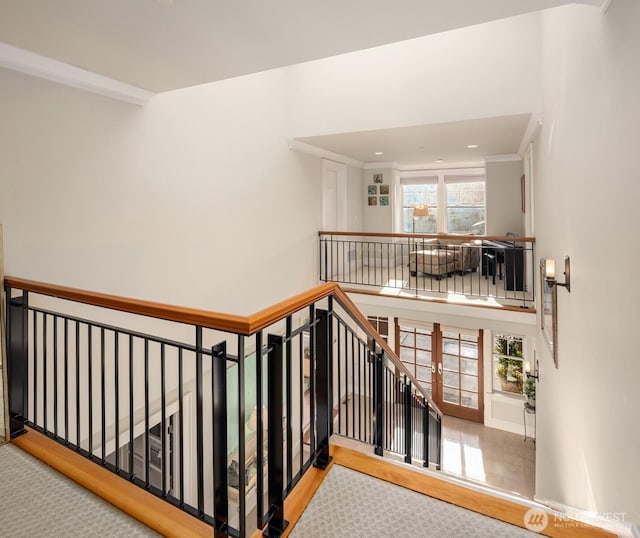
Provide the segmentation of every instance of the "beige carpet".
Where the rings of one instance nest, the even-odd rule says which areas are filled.
[[[153,531],[15,446],[9,443],[0,446],[0,536],[16,538],[51,537],[61,538],[94,537],[98,538],[160,536]]]
[[[482,537],[488,538],[531,537],[538,535],[526,530],[426,496],[334,464],[291,533],[292,538],[360,537],[364,538],[401,536],[406,537],[435,538]]]

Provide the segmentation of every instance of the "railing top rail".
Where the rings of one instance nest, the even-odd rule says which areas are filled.
[[[145,316],[182,323],[191,324],[248,336],[329,295],[339,286],[333,282],[324,284],[248,316],[221,313],[207,310],[189,308],[113,295],[7,276],[4,280],[4,285],[10,287],[53,297]]]
[[[113,295],[7,276],[4,280],[4,285],[10,287],[53,297],[150,317],[205,327],[249,336],[324,298],[333,295],[340,305],[346,310],[361,329],[381,347],[399,369],[406,376],[435,411],[441,415],[440,411],[428,394],[398,358],[395,353],[373,328],[364,316],[337,283],[326,283],[248,316],[226,314],[205,310],[188,308]]]
[[[504,241],[521,243],[522,242],[536,242],[535,237],[521,236],[500,236],[478,235],[446,234],[404,233],[359,232],[331,231],[319,231],[318,234],[320,237],[325,236],[346,236],[369,237],[407,238],[426,239],[444,239],[465,240],[469,241],[476,240]]]

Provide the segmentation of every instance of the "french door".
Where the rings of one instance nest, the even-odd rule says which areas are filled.
[[[474,331],[443,326],[439,324],[421,324],[396,320],[396,351],[403,363],[428,392],[444,414],[483,423],[484,416],[483,389],[482,330]]]

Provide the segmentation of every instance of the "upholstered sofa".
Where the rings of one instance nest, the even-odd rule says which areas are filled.
[[[409,254],[409,266],[412,274],[419,272],[430,274],[440,277],[455,271],[461,274],[470,271],[477,271],[481,258],[481,240],[456,239],[442,238],[421,239],[415,242],[414,251]]]

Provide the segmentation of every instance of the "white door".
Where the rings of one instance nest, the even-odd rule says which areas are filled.
[[[346,231],[346,208],[347,204],[346,179],[346,165],[329,160],[323,159],[322,164],[322,231]]]

